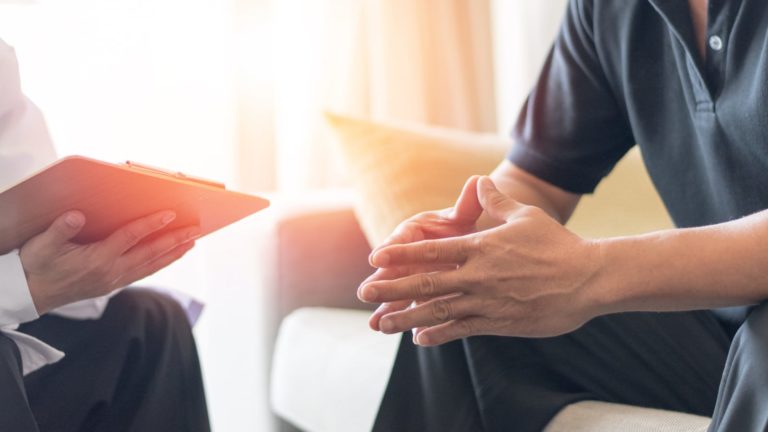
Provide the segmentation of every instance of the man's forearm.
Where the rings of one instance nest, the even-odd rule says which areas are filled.
[[[626,311],[669,311],[702,309],[753,304],[768,299],[768,210],[748,217],[722,224],[698,228],[670,230],[639,236],[601,240],[603,265],[594,280],[594,300],[600,309],[601,314]]]

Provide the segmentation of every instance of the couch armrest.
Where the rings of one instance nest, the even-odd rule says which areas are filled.
[[[368,264],[368,256],[371,250],[363,234],[350,204],[337,202],[332,204],[312,205],[281,210],[275,225],[275,281],[274,294],[277,305],[278,316],[283,317],[297,308],[313,306],[360,309],[372,309],[371,305],[362,304],[356,297],[357,286],[374,271]]]

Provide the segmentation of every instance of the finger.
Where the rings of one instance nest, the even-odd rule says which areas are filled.
[[[396,227],[392,234],[379,245],[373,249],[369,256],[369,263],[375,267],[372,260],[374,255],[380,250],[386,247],[397,244],[406,244],[420,239],[415,234],[418,230],[417,223],[411,220],[407,220]]]
[[[379,326],[382,332],[388,334],[397,333],[420,327],[430,327],[477,314],[480,307],[481,300],[474,296],[461,295],[447,298],[434,299],[408,309],[387,314],[381,318]]]
[[[409,265],[432,265],[461,264],[467,260],[473,247],[472,237],[458,237],[445,239],[427,240],[409,244],[388,246],[375,254],[371,260],[374,267],[382,268]]]
[[[404,300],[427,299],[445,295],[464,292],[469,285],[463,279],[461,270],[451,270],[451,271],[428,273],[409,276],[391,281],[378,281],[364,285],[361,291],[360,300],[371,303],[380,303]]]
[[[488,321],[486,318],[478,317],[467,317],[427,328],[419,332],[415,339],[415,343],[421,346],[431,346],[440,345],[451,341],[468,337],[487,333]]]
[[[115,288],[123,287],[152,275],[173,263],[181,258],[190,250],[195,246],[195,242],[191,241],[180,245],[156,259],[138,267],[131,269],[120,277],[115,284]]]
[[[128,224],[111,234],[108,238],[103,241],[101,246],[106,254],[113,257],[119,256],[129,250],[136,245],[143,239],[149,235],[160,230],[172,222],[177,215],[171,211],[162,211],[146,217],[138,219]]]
[[[84,226],[86,221],[85,216],[81,211],[70,211],[63,214],[57,218],[41,236],[44,242],[49,246],[51,250],[55,250],[56,246],[59,246],[69,242],[73,238],[81,231]]]
[[[365,285],[376,281],[393,280],[402,278],[407,276],[424,273],[430,273],[438,271],[444,271],[453,270],[458,267],[454,264],[447,265],[430,265],[408,266],[404,266],[389,268],[384,268],[378,269],[361,283],[358,288],[358,298],[360,294],[360,289]]]
[[[480,203],[487,213],[493,218],[502,221],[509,221],[513,216],[516,211],[523,207],[523,205],[499,191],[490,177],[484,176],[478,180],[477,187],[477,191]]]
[[[144,265],[157,259],[183,244],[196,240],[200,236],[201,232],[199,227],[185,227],[185,228],[174,230],[155,239],[150,242],[143,243],[133,248],[128,252],[119,258],[116,263],[117,268],[126,270]]]
[[[477,183],[481,176],[472,176],[467,180],[457,201],[452,210],[451,217],[456,221],[460,223],[472,223],[476,221],[483,212],[483,208],[480,203],[477,190]]]
[[[413,301],[409,300],[404,300],[395,302],[381,304],[374,312],[369,319],[369,327],[376,331],[381,331],[380,326],[380,321],[381,317],[391,313],[396,312],[407,309]]]

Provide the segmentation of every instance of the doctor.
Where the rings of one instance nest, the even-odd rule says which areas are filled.
[[[170,210],[132,222],[97,244],[79,245],[69,241],[88,223],[81,212],[71,211],[62,215],[44,232],[33,238],[19,250],[0,256],[0,431],[16,432],[51,431],[204,431],[210,430],[200,368],[194,340],[185,314],[174,301],[156,293],[138,290],[115,291],[171,264],[192,248],[199,232],[197,227],[188,227],[168,233],[147,244],[138,244],[142,239],[170,223],[176,215]],[[0,190],[53,160],[55,154],[41,114],[21,93],[17,63],[13,49],[0,40]]]

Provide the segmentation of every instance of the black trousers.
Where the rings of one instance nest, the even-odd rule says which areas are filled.
[[[142,290],[127,290],[112,298],[101,320],[79,321],[47,316],[21,327],[20,331],[36,337],[65,352],[67,357],[22,378],[18,348],[10,339],[0,334],[0,432],[133,431],[210,431],[202,379],[195,343],[185,314],[176,302],[160,294]]]
[[[492,337],[474,337],[435,347],[418,347],[412,344],[410,332],[404,335],[396,359],[395,366],[375,423],[374,431],[441,431],[515,431],[528,432],[541,431],[556,414],[568,404],[582,400],[597,400],[679,411],[714,417],[711,431],[768,431],[768,305],[754,309],[742,327],[726,324],[710,311],[675,313],[627,313],[596,318],[576,331],[559,337],[540,339]]]

